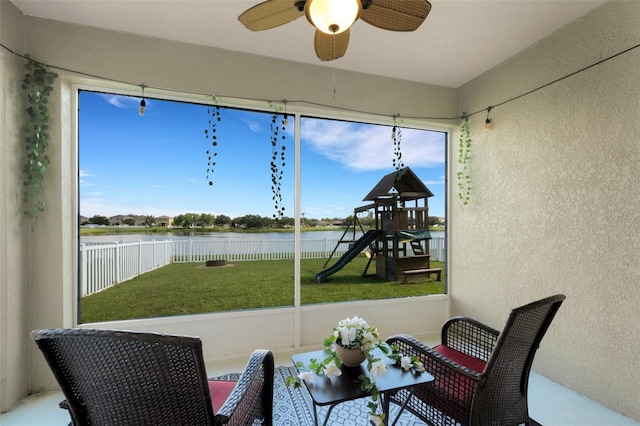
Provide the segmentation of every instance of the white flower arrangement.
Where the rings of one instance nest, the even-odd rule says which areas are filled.
[[[384,376],[387,372],[387,360],[381,357],[373,350],[378,349],[406,372],[413,368],[418,372],[425,372],[423,364],[415,357],[402,356],[397,347],[388,345],[379,338],[377,328],[370,325],[362,318],[356,316],[341,320],[333,330],[333,334],[324,340],[324,359],[312,359],[309,365],[305,366],[300,363],[295,366],[301,371],[297,377],[288,377],[286,381],[287,386],[301,387],[303,383],[311,383],[316,375],[329,377],[342,375],[341,362],[334,348],[338,345],[346,349],[359,349],[364,352],[369,376],[360,375],[361,389],[371,394],[371,400],[367,404],[370,411],[370,420],[375,426],[385,425],[385,416],[380,407],[381,399],[375,383],[375,378]]]
[[[338,326],[334,328],[332,343],[336,343],[347,349],[360,349],[364,352],[368,352],[381,342],[380,341],[376,328],[368,324],[364,319],[355,316],[352,318],[347,318],[339,321]],[[325,341],[325,347],[328,345]]]

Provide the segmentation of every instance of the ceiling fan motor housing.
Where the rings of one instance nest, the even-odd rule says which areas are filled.
[[[362,11],[362,4],[361,0],[307,0],[305,4],[305,15],[310,23],[319,30],[327,34],[339,34],[349,29],[354,22],[359,18]]]

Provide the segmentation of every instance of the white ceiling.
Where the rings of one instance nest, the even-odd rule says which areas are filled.
[[[554,32],[604,2],[599,0],[431,0],[432,10],[418,31],[407,33],[391,32],[375,28],[360,20],[352,27],[349,47],[344,58],[329,62],[320,62],[315,55],[313,45],[314,30],[304,17],[280,27],[260,32],[253,32],[247,29],[237,20],[237,16],[261,0],[11,0],[24,14],[44,18],[173,40],[360,72],[456,88],[475,78]]]

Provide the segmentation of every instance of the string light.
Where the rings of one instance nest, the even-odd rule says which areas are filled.
[[[288,116],[286,107],[287,103],[287,101],[285,100],[283,100],[284,106],[284,112],[283,125],[286,126],[288,125]]]
[[[397,133],[397,123],[400,116],[400,114],[395,114],[392,116],[393,122],[394,124],[392,129],[391,138],[394,142],[396,141]]]
[[[490,108],[495,108],[509,103],[532,94],[538,91],[611,60],[640,48],[640,44],[636,44],[630,47],[609,56],[589,65],[525,92],[495,104]],[[134,86],[136,84],[127,81],[110,78],[100,75],[80,71],[72,69],[36,61],[44,66],[63,71],[87,77],[121,84]],[[301,99],[297,100],[289,100],[288,103],[309,105],[349,112],[379,115],[370,111],[350,108],[340,108],[333,105],[329,105],[322,103]],[[420,120],[458,120],[463,118],[463,116],[405,116],[405,119]],[[163,90],[183,94],[187,93],[192,95],[205,96],[201,93],[180,91],[171,88],[154,86],[154,89]],[[1,48],[20,58],[27,59],[24,55],[18,53],[1,43],[0,48]],[[244,100],[273,102],[273,100],[242,97],[235,97],[235,99]],[[467,114],[466,116],[470,117],[483,112],[484,109]],[[334,75],[334,89],[333,98],[335,101],[335,74]],[[335,69],[331,71],[335,73]],[[228,97],[234,97],[230,95]]]
[[[144,116],[146,107],[146,102],[144,96],[144,91],[145,85],[143,84],[141,85],[142,93],[142,97],[139,108],[139,112],[138,110],[140,116]]]
[[[489,117],[489,114],[492,108],[490,105],[487,109],[487,117],[485,121],[485,128],[484,126],[485,131],[489,131],[493,130],[493,125]]]

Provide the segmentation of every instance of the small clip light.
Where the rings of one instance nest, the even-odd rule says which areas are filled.
[[[284,115],[283,120],[282,122],[285,127],[288,125],[288,115],[286,110],[286,106],[287,102],[286,100],[283,101],[284,105]]]
[[[146,104],[144,97],[144,91],[145,85],[143,84],[141,85],[142,91],[142,98],[140,102],[139,111],[138,111],[140,116],[144,116],[145,112]]]
[[[394,124],[392,129],[391,138],[394,142],[396,140],[397,132],[397,125],[396,125],[399,115],[400,114],[394,114],[393,117],[393,122]]]
[[[493,125],[489,117],[489,114],[492,108],[490,105],[487,109],[487,117],[485,121],[485,131],[489,131],[493,130]]]

